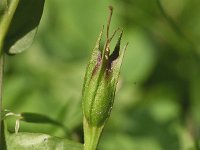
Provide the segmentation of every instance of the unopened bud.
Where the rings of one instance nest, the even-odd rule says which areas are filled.
[[[102,37],[103,29],[102,30],[100,34],[95,47],[93,50],[92,56],[89,62],[88,66],[86,70],[85,79],[83,89],[83,100],[82,102],[83,106],[83,110],[84,116],[88,124],[88,125],[95,126],[99,127],[103,125],[109,116],[113,105],[115,95],[116,87],[118,80],[121,65],[124,53],[127,46],[127,45],[124,47],[122,51],[120,51],[120,44],[123,32],[121,30],[121,32],[116,45],[111,55],[110,52],[110,43],[113,37],[116,32],[115,32],[111,38],[107,38],[104,48],[101,51],[100,46],[100,42]]]

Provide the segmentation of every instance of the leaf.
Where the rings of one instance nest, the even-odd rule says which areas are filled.
[[[14,133],[10,133],[8,132],[5,124],[2,124],[2,128],[4,126],[3,130],[1,131],[4,131],[2,137],[5,137],[3,141],[1,142],[4,144],[0,145],[1,150],[43,150],[81,150],[83,149],[83,145],[79,143],[65,139],[54,137],[46,134],[38,133],[29,133],[21,132],[16,134]],[[5,142],[6,140],[6,144]]]
[[[33,150],[82,150],[83,148],[82,144],[72,141],[55,137],[50,136],[50,135],[38,133],[23,133],[11,134],[7,133],[6,139],[7,143],[7,149],[10,150],[28,150],[26,149]]]
[[[21,52],[28,48],[32,43],[35,35],[42,15],[44,4],[45,1],[43,0],[20,0],[20,1],[17,8],[10,25],[7,36],[6,36],[4,48],[5,52],[9,54],[16,54]]]
[[[67,128],[61,123],[56,120],[53,119],[49,117],[42,114],[34,113],[25,112],[18,114],[12,112],[8,110],[4,110],[1,112],[1,116],[2,120],[6,119],[7,117],[12,116],[16,118],[16,120],[18,120],[31,123],[39,123],[48,124],[46,123],[58,126],[62,128],[65,132],[69,132]]]
[[[62,127],[66,132],[67,130],[67,129],[64,125],[57,121],[52,119],[47,116],[41,114],[33,113],[29,113],[25,112],[27,113],[21,113],[21,117],[23,118],[19,119],[26,122],[35,123],[47,123]]]
[[[31,113],[21,113],[21,115],[22,119],[20,119],[27,122],[38,123],[50,123],[60,126],[61,126],[63,125],[59,123],[59,122],[52,119],[46,116],[41,114]]]

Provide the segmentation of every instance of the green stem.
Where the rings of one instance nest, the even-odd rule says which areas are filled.
[[[3,61],[4,56],[3,51],[4,41],[9,28],[11,22],[17,7],[19,2],[19,0],[12,0],[9,5],[8,8],[9,9],[6,9],[4,14],[2,18],[1,17],[0,28],[0,134],[1,132],[1,121],[2,117],[1,119],[2,105],[2,93],[3,77],[3,73],[4,59]],[[0,135],[1,137],[1,133]]]
[[[0,146],[2,141],[1,140],[2,139],[1,136],[1,128],[2,130],[1,126],[2,120],[1,122],[2,118],[1,114],[2,112],[2,92],[3,78],[3,68],[4,64],[3,66],[4,62],[4,57],[5,56],[1,55],[0,56]]]
[[[98,145],[102,130],[104,125],[100,127],[89,126],[85,118],[84,119],[84,150],[96,150],[97,146]]]
[[[13,17],[19,2],[19,0],[12,0],[10,3],[10,4],[8,8],[2,18],[0,24],[0,45],[1,43],[0,48],[0,54],[1,52],[3,47],[3,43],[8,30]]]

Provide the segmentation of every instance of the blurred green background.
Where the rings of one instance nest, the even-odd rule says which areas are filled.
[[[92,0],[61,0],[57,1],[51,0],[47,0],[45,6],[44,13],[34,42],[31,48],[23,53],[15,56],[7,56],[6,61],[4,87],[4,108],[8,109],[16,113],[25,112],[34,112],[46,115],[63,123],[68,129],[71,134],[71,138],[82,142],[82,124],[81,93],[85,69],[96,40],[103,24],[106,24],[108,13],[108,6],[113,5],[114,9],[114,13],[111,27],[111,31],[118,27],[123,27],[124,31],[123,46],[128,40],[129,44],[124,60],[114,106],[111,116],[104,131],[99,146],[99,150],[115,150],[119,149],[130,150],[189,150],[198,149],[199,141],[200,117],[200,6],[199,0],[154,0],[118,0],[106,1],[100,0],[96,1]],[[45,133],[60,137],[65,137],[63,130],[51,125],[25,123],[21,122],[20,127],[20,131]],[[10,119],[8,123],[10,130],[14,130],[14,120]]]

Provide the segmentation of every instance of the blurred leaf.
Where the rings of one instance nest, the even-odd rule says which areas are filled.
[[[159,0],[159,1],[163,7],[163,8],[169,16],[173,18],[174,19],[176,19],[177,16],[181,14],[184,8],[187,3],[187,0],[177,0],[172,3],[171,1],[165,0]]]
[[[75,150],[82,150],[83,148],[81,144],[68,140],[50,136],[50,135],[38,133],[23,133],[11,134],[7,133],[6,137],[7,143],[7,149],[10,150],[28,150],[26,149],[33,150],[41,149],[50,150],[68,150],[66,149]]]
[[[24,113],[18,114],[14,113],[8,110],[3,110],[1,113],[1,117],[3,121],[6,117],[12,116],[16,118],[15,119],[26,122],[33,123],[49,124],[55,125],[60,127],[64,129],[66,133],[68,131],[66,127],[61,123],[53,119],[52,119],[45,115],[36,113],[22,112]]]
[[[127,33],[127,39],[124,40],[126,41],[130,41],[129,48],[126,53],[125,56],[124,63],[122,67],[122,75],[124,76],[125,80],[133,83],[136,82],[144,82],[148,77],[151,73],[154,68],[156,57],[153,46],[144,30],[140,30],[139,28],[135,28],[137,29],[124,33]]]
[[[41,149],[56,150],[64,150],[68,149],[73,150],[82,150],[83,148],[82,144],[72,141],[51,136],[46,134],[38,133],[18,133],[16,134],[8,132],[5,123],[2,123],[2,130],[3,128],[1,135],[2,139],[6,139],[5,140],[1,140],[1,142],[0,149],[3,150],[28,150],[26,149],[33,150]]]
[[[6,37],[5,44],[5,48],[4,46],[5,51],[9,54],[16,54],[21,52],[29,47],[32,43],[35,35],[42,15],[44,4],[44,0],[28,0],[30,1],[24,0],[20,0],[20,1],[17,8],[12,20],[8,33]]]
[[[62,124],[57,121],[54,120],[44,115],[35,113],[30,113],[24,112],[26,113],[21,113],[21,115],[22,119],[20,119],[26,122],[39,123],[49,123],[60,126],[64,126]]]
[[[116,133],[108,134],[104,134],[106,135],[101,138],[105,140],[101,140],[99,145],[99,149],[106,150],[114,150],[118,149],[131,150],[163,150],[159,143],[155,138],[151,137],[146,137],[136,138],[131,136],[127,134]]]
[[[67,131],[68,133],[68,129],[61,123],[57,121],[52,119],[47,116],[40,114],[34,113],[30,113],[24,112],[26,113],[21,113],[21,117],[23,118],[19,119],[26,122],[35,123],[46,123],[55,125],[60,127],[64,129],[66,133]]]

